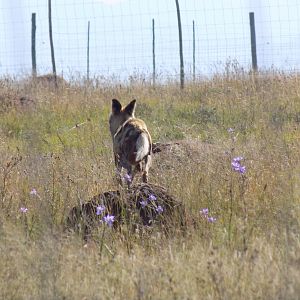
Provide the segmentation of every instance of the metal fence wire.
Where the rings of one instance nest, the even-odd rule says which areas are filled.
[[[79,76],[84,77],[102,76],[124,80],[132,76],[143,76],[152,80],[180,79],[180,72],[183,68],[185,78],[190,79],[222,72],[231,64],[247,69],[256,68],[263,70],[274,68],[288,72],[300,70],[300,0],[212,0],[208,1],[196,0],[54,0],[13,0],[0,0],[0,75],[30,75],[36,64],[36,71],[38,75],[53,72],[49,34],[49,1],[51,5],[53,48],[55,55],[56,72],[67,77]],[[181,26],[182,43],[182,51],[180,51],[179,27]],[[253,12],[252,26],[255,30],[255,36],[250,30],[251,16]],[[33,13],[35,13],[35,31],[33,27]],[[180,14],[180,26],[178,20],[178,10]]]

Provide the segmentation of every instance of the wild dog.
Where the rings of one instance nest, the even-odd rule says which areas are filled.
[[[137,172],[142,172],[142,178],[143,182],[148,182],[148,172],[151,164],[152,146],[152,141],[146,125],[144,121],[135,117],[136,100],[131,101],[127,106],[123,107],[117,99],[112,99],[112,110],[109,119],[109,125],[113,143],[113,148],[115,163],[119,176],[121,176],[122,167],[127,170],[128,178],[127,182],[130,184]]]

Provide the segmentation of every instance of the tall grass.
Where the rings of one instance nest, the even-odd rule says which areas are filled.
[[[92,85],[73,82],[58,88],[2,78],[0,85],[1,112],[0,126],[0,299],[249,299],[300,299],[300,241],[299,237],[300,201],[299,175],[300,171],[300,76],[274,73],[252,75],[230,72],[212,79],[188,84],[182,92],[174,83],[154,87],[142,82],[132,82],[128,85],[116,85],[112,82],[96,82]],[[93,241],[86,245],[77,234],[68,234],[62,229],[70,207],[87,201],[97,193],[116,189],[110,137],[107,123],[112,97],[125,103],[137,98],[137,116],[145,120],[155,141],[165,142],[180,141],[168,150],[155,156],[150,175],[150,181],[164,186],[184,204],[191,218],[185,234],[166,235],[158,230],[135,233],[123,228],[120,232],[109,228],[103,231],[104,223],[95,229]],[[246,172],[242,174],[232,169],[231,162],[236,156],[242,156]],[[200,211],[208,207],[209,215],[217,220],[211,223]],[[29,208],[27,212],[20,211],[21,207]],[[20,96],[28,99],[21,103]]]

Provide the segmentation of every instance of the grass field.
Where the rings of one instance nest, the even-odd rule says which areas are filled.
[[[4,78],[0,83],[0,299],[300,299],[300,77],[276,72],[250,76],[242,72],[230,72],[222,76],[188,84],[182,92],[174,82],[154,87],[137,79],[126,86],[98,80],[94,85],[73,82],[56,89],[52,86]],[[70,209],[102,192],[116,189],[111,140],[108,128],[108,118],[112,97],[124,103],[137,98],[137,116],[145,120],[155,142],[179,142],[165,152],[155,154],[149,182],[161,185],[185,204],[188,218],[192,218],[193,222],[187,222],[186,232],[167,235],[157,230],[136,233],[123,227],[120,232],[108,227],[102,237],[104,223],[93,231],[94,240],[85,245],[80,235],[63,232],[64,223]],[[241,164],[246,167],[244,174],[232,168],[232,159],[243,156]],[[207,208],[212,219],[208,220],[201,211]]]

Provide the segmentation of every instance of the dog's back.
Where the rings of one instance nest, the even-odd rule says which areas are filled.
[[[142,120],[133,118],[127,121],[121,126],[117,132],[114,137],[114,152],[119,155],[120,159],[123,164],[127,164],[136,165],[142,161],[146,156],[151,154],[151,138],[149,133],[145,124]]]
[[[115,98],[112,104],[112,113],[110,117],[110,128],[113,140],[113,146],[115,157],[117,168],[124,167],[133,178],[136,172],[143,172],[143,181],[147,181],[149,167],[151,162],[152,144],[151,137],[143,120],[138,119],[134,117],[135,104],[135,100],[130,103],[123,109],[121,105]]]

